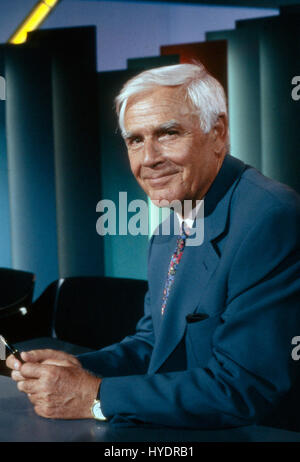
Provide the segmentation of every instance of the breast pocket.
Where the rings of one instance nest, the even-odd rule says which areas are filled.
[[[201,313],[194,314],[187,316],[186,344],[187,360],[187,364],[188,368],[197,367],[205,367],[212,354],[212,338],[216,329],[222,322],[220,314],[216,314],[212,316],[205,315]],[[193,316],[192,318],[188,318],[188,316]]]

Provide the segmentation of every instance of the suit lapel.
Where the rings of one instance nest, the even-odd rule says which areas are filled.
[[[213,240],[225,232],[228,219],[228,214],[231,196],[239,178],[245,168],[245,164],[230,156],[226,156],[221,169],[215,181],[208,192],[204,201],[204,242],[198,246],[192,246],[186,245],[181,261],[177,269],[173,285],[170,292],[164,316],[162,317],[160,311],[162,300],[157,300],[153,307],[153,321],[156,327],[156,340],[148,372],[153,373],[158,370],[172,352],[183,337],[186,327],[186,315],[194,312],[204,296],[209,281],[219,263],[219,256],[213,244]],[[166,242],[169,258],[175,249],[177,236],[173,236]],[[163,269],[164,275],[161,282],[161,294],[167,274],[169,260]]]
[[[160,310],[161,302],[160,300],[156,315],[160,318],[157,322],[160,322],[157,332],[156,344],[153,352],[149,368],[149,372],[155,372],[162,364],[172,352],[181,339],[184,334],[186,323],[186,315],[195,311],[197,306],[201,300],[201,296],[204,292],[209,280],[217,266],[219,258],[209,241],[200,246],[195,253],[195,247],[186,247],[176,273],[175,280],[170,292],[164,316],[161,316]]]

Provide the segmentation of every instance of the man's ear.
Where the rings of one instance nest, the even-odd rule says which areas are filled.
[[[226,149],[228,141],[228,119],[226,115],[227,114],[222,113],[218,115],[218,118],[214,125],[212,129],[212,133],[214,145],[214,149],[215,153],[221,155]]]

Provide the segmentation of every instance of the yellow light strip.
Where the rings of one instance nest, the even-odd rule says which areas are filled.
[[[7,42],[14,44],[20,44],[26,42],[27,38],[27,33],[37,29],[46,18],[53,9],[55,5],[60,1],[58,0],[45,0],[38,2],[31,11],[27,17],[10,38]]]
[[[59,0],[44,0],[44,4],[45,3],[52,8],[54,6],[55,6],[58,1]]]

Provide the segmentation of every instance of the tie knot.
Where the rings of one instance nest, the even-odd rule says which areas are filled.
[[[188,237],[190,234],[190,228],[183,220],[181,227],[181,233],[182,237]]]

